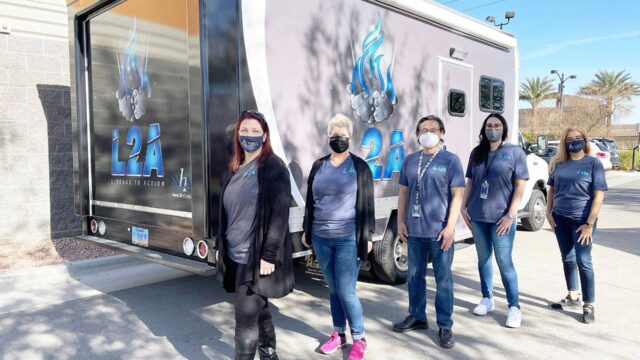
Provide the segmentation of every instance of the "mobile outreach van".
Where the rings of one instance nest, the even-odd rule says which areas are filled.
[[[376,228],[374,250],[362,268],[386,282],[397,283],[406,280],[407,250],[396,234],[397,181],[404,157],[419,149],[415,134],[416,120],[431,113],[440,116],[446,124],[445,146],[467,163],[471,149],[476,145],[482,121],[491,112],[501,112],[509,122],[511,143],[525,145],[518,133],[518,53],[516,41],[511,35],[430,1],[408,0],[199,0],[68,0],[71,62],[76,210],[84,219],[84,234],[78,238],[203,275],[215,271],[214,250],[220,199],[220,182],[231,156],[233,127],[241,109],[256,109],[264,114],[269,124],[274,151],[289,165],[292,183],[290,229],[294,242],[294,257],[304,257],[312,253],[300,245],[307,176],[314,160],[328,152],[327,121],[337,112],[346,114],[355,120],[351,151],[368,161],[375,180]],[[534,154],[527,155],[530,175],[520,213],[522,227],[538,231],[544,222],[546,163]],[[472,237],[461,219],[456,230],[456,242]]]

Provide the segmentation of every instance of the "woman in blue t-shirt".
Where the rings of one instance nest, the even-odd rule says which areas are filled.
[[[582,290],[583,310],[583,322],[588,323],[595,322],[594,307],[595,294],[594,275],[591,253],[597,218],[604,196],[604,191],[608,190],[604,169],[599,159],[587,155],[590,151],[588,136],[584,131],[571,127],[564,132],[561,139],[558,153],[550,165],[549,188],[547,194],[547,219],[555,232],[562,258],[568,295],[558,303],[552,304],[552,308],[559,309],[578,307],[582,305],[579,294],[580,286]]]
[[[492,295],[493,279],[492,255],[495,254],[504,287],[506,291],[509,308],[506,327],[520,328],[522,316],[519,303],[518,278],[512,259],[512,252],[516,229],[516,216],[524,191],[526,182],[529,178],[526,161],[526,155],[520,147],[507,142],[508,128],[505,118],[500,114],[492,113],[485,119],[479,135],[480,143],[471,153],[466,174],[467,180],[461,212],[466,223],[471,228],[478,256],[478,266],[481,283],[482,299],[472,312],[477,315],[482,316],[492,311],[495,305]]]
[[[363,310],[356,292],[356,284],[361,262],[366,260],[372,245],[371,238],[375,228],[374,188],[372,174],[369,166],[364,160],[348,151],[353,131],[353,122],[346,116],[338,113],[330,121],[328,127],[328,144],[331,149],[331,153],[315,161],[309,175],[305,210],[303,244],[308,247],[312,245],[326,282],[329,288],[329,298],[334,330],[327,341],[318,348],[321,353],[329,354],[346,347],[346,324],[348,319],[353,344],[348,356],[348,360],[362,360],[368,347],[365,338]]]

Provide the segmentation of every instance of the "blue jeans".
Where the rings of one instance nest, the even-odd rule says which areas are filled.
[[[334,329],[335,332],[344,333],[346,326],[347,319],[353,340],[364,338],[364,322],[362,306],[356,292],[356,284],[359,272],[360,264],[357,254],[356,240],[355,235],[339,238],[326,238],[312,235],[313,248],[329,290],[330,305]]]
[[[433,238],[408,237],[408,281],[409,303],[409,314],[415,318],[422,320],[426,320],[426,275],[428,255],[431,251],[433,268],[436,282],[436,295],[435,302],[437,325],[443,329],[451,329],[453,325],[452,315],[453,311],[453,280],[451,268],[454,254],[454,248],[453,244],[447,251],[440,250],[441,242],[437,241]]]
[[[586,220],[580,221],[552,213],[552,217],[556,223],[555,233],[562,257],[565,278],[568,291],[578,291],[581,284],[583,299],[584,303],[593,303],[595,299],[595,283],[591,252],[592,248],[592,243],[584,245],[577,242],[580,234],[576,232],[577,228],[584,224]],[[596,231],[596,225],[594,224],[592,237]]]
[[[500,272],[502,283],[506,291],[507,299],[509,307],[514,306],[520,309],[519,300],[518,281],[517,274],[512,259],[512,252],[516,229],[516,221],[514,220],[512,226],[507,234],[500,236],[497,235],[498,224],[472,221],[472,232],[478,256],[478,267],[481,283],[481,290],[483,298],[491,298],[493,287],[493,253],[495,252],[496,259]]]

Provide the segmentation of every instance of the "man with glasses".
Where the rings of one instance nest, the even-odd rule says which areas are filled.
[[[442,144],[442,138],[445,133],[445,128],[441,119],[435,116],[428,116],[419,120],[416,129],[416,134],[422,149],[405,157],[399,179],[400,189],[398,204],[398,230],[401,241],[408,242],[408,275],[409,315],[403,321],[393,325],[393,331],[400,332],[429,328],[426,316],[426,267],[428,255],[431,252],[436,284],[436,315],[439,332],[440,346],[451,349],[456,343],[452,332],[453,292],[453,281],[451,268],[454,252],[454,229],[460,209],[465,184],[462,165],[458,156],[447,151]]]

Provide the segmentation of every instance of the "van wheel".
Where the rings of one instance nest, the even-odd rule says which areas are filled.
[[[376,276],[382,281],[393,284],[398,284],[405,283],[407,279],[408,263],[408,245],[400,241],[397,231],[396,220],[392,217],[382,239],[373,243],[373,247],[372,266]]]
[[[546,201],[543,193],[538,189],[534,189],[532,193],[531,197],[524,210],[530,214],[529,217],[522,219],[522,225],[526,230],[531,231],[536,231],[540,230],[543,226],[545,221]]]

